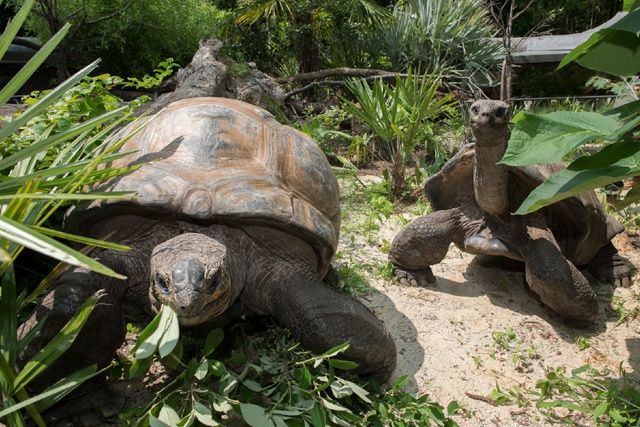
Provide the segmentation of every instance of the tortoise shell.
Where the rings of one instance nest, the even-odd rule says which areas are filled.
[[[96,187],[94,191],[135,191],[138,197],[118,200],[97,200],[73,209],[65,218],[65,228],[84,235],[92,224],[115,215],[134,215],[172,218],[195,221],[200,224],[257,225],[275,227],[303,239],[312,245],[320,261],[319,270],[326,270],[338,244],[340,220],[339,189],[335,176],[326,158],[313,139],[290,127],[278,123],[270,113],[250,104],[232,99],[203,97],[180,100],[169,105],[155,116],[134,122],[115,135],[113,143],[129,138],[116,152],[134,151],[106,165],[116,168],[142,164],[139,168],[123,176],[110,179]]]
[[[590,262],[598,250],[618,234],[624,230],[624,226],[607,214],[594,191],[587,191],[557,202],[539,210],[545,215],[548,225],[565,256],[576,265],[584,265]],[[464,206],[477,206],[474,196],[473,183],[475,144],[467,144],[453,157],[449,160],[442,170],[428,180],[425,185],[425,193],[434,211]],[[509,167],[509,207],[511,212],[515,212],[530,192],[550,176],[567,167],[562,161],[548,164]],[[482,216],[478,205],[477,216]]]

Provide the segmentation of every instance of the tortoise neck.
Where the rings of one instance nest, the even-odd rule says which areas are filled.
[[[505,139],[503,143],[491,146],[484,146],[480,147],[476,144],[475,156],[474,179],[474,192],[477,203],[483,211],[496,216],[503,216],[509,214],[508,185],[508,169],[506,165],[501,164],[497,164],[502,158],[506,150],[507,140]]]

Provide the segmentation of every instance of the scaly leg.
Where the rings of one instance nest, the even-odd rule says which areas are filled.
[[[527,233],[530,240],[524,253],[525,263],[525,277],[530,288],[540,296],[541,301],[565,318],[576,320],[589,324],[596,320],[598,312],[598,304],[596,295],[583,275],[562,253],[551,232],[545,228],[533,226],[527,226]]]
[[[395,273],[399,283],[405,285],[424,286],[428,283],[435,283],[435,278],[431,270],[431,266],[440,263],[446,255],[455,235],[455,228],[459,213],[456,209],[440,211],[418,218],[400,231],[392,241],[389,251],[389,257],[395,268]]]

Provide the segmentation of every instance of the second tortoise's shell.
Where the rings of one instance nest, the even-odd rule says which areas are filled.
[[[557,202],[541,209],[554,236],[566,257],[576,265],[584,265],[590,262],[598,250],[624,229],[623,225],[608,215],[593,191],[588,191]],[[476,216],[481,216],[481,210],[475,201],[473,183],[475,144],[466,144],[455,156],[450,159],[440,172],[430,178],[425,185],[425,193],[434,211],[467,206],[467,210],[475,211]],[[564,169],[566,165],[561,162],[547,164],[526,166],[509,167],[509,211],[514,213],[530,192],[552,174]]]
[[[340,221],[339,190],[336,178],[327,160],[313,139],[290,127],[279,124],[271,114],[253,105],[232,99],[203,97],[182,100],[172,103],[154,117],[132,123],[116,135],[115,140],[121,140],[146,124],[120,147],[118,152],[135,151],[107,165],[111,168],[143,164],[139,169],[101,184],[95,191],[135,191],[139,197],[122,200],[97,200],[73,210],[66,218],[65,224],[72,231],[80,233],[102,219],[124,214],[185,219],[203,224],[258,225],[274,227],[288,232],[309,242],[317,252],[321,269],[325,269],[334,253],[338,242]]]

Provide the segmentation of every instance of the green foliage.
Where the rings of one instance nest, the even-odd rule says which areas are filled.
[[[300,0],[242,0],[238,5],[237,22],[247,26],[254,26],[258,23],[266,23],[267,37],[273,40],[269,48],[272,54],[279,57],[277,62],[281,64],[288,63],[290,59],[294,59],[300,72],[315,71],[329,64],[333,66],[360,65],[369,60],[362,57],[363,37],[376,26],[390,19],[390,13],[373,0],[351,0],[340,2],[321,0],[312,2]],[[289,51],[283,53],[283,45]]]
[[[602,114],[583,112],[560,112],[541,115],[519,113],[513,120],[515,124],[507,151],[502,162],[509,165],[522,165],[555,161],[571,151],[588,142],[603,139],[609,143],[594,155],[581,157],[572,162],[566,169],[553,175],[531,193],[516,212],[516,214],[526,214],[565,198],[630,177],[640,174],[640,141],[638,137],[637,130],[640,125],[640,101],[636,101]]]
[[[559,66],[560,68],[572,61],[576,61],[581,65],[590,69],[618,76],[629,76],[640,72],[640,43],[637,39],[640,35],[640,8],[629,12],[621,19],[610,26],[595,33],[586,41],[575,48],[565,56]]]
[[[502,353],[507,353],[511,355],[511,359],[516,368],[516,370],[521,372],[530,369],[532,362],[532,360],[541,358],[534,345],[526,346],[522,340],[518,340],[514,331],[513,328],[509,327],[504,331],[495,331],[491,333],[494,341],[493,347]],[[491,357],[495,359],[496,358],[495,353],[491,352]]]
[[[85,102],[77,102],[85,87],[76,85],[96,67],[96,62],[82,70],[58,87],[36,98],[29,99],[29,109],[13,118],[0,131],[0,233],[0,418],[13,426],[25,426],[24,411],[40,426],[45,425],[39,413],[63,397],[84,381],[95,375],[96,367],[92,366],[76,372],[33,397],[28,394],[26,387],[70,347],[101,295],[96,294],[87,300],[77,313],[47,345],[30,360],[23,360],[19,371],[15,367],[18,356],[38,332],[39,326],[18,340],[18,321],[24,309],[44,291],[56,277],[57,271],[52,272],[29,296],[16,280],[13,263],[25,246],[59,260],[86,267],[104,274],[119,277],[117,273],[59,242],[56,238],[64,238],[88,244],[103,244],[89,239],[79,238],[44,227],[45,222],[67,201],[105,197],[116,198],[123,194],[89,195],[79,192],[85,186],[119,173],[111,169],[95,170],[98,166],[115,158],[110,151],[101,150],[100,145],[108,133],[127,118],[127,108],[118,108],[111,99],[96,101],[86,94]],[[67,31],[66,26],[0,91],[0,103],[6,102],[40,65]],[[33,4],[34,0],[27,0],[0,38],[0,56],[4,53]],[[115,245],[109,245],[114,249],[124,249]]]
[[[353,79],[347,83],[347,87],[355,97],[355,103],[341,96],[345,109],[357,119],[365,124],[383,141],[392,161],[391,183],[394,196],[400,197],[407,188],[405,170],[407,163],[418,144],[427,140],[434,122],[441,115],[448,113],[453,105],[451,93],[439,98],[435,97],[440,83],[440,75],[436,73],[421,75],[420,70],[416,71],[409,69],[406,78],[398,76],[393,87],[379,79],[373,81],[372,86],[361,80]],[[429,153],[435,153],[435,147],[425,146]]]
[[[63,46],[71,69],[76,69],[98,57],[103,60],[103,69],[110,74],[130,76],[142,76],[167,57],[172,57],[180,64],[187,64],[195,53],[201,39],[219,37],[229,14],[218,9],[206,0],[156,0],[134,1],[128,6],[130,0],[54,0],[35,5],[36,12],[30,15],[26,26],[39,40],[47,40],[51,35],[52,24],[59,27],[68,22],[72,29],[72,38],[66,39]],[[25,0],[16,0],[19,4]],[[51,8],[45,7],[49,3]]]
[[[535,393],[538,397],[536,404],[538,408],[552,418],[558,418],[553,408],[561,408],[593,414],[593,425],[599,427],[630,427],[638,425],[640,421],[640,393],[627,381],[625,373],[621,366],[620,371],[621,380],[617,381],[612,381],[589,365],[586,365],[571,371],[571,377],[566,377],[562,368],[550,368],[547,373],[546,378],[538,381],[535,387],[541,391]]]
[[[640,101],[634,101],[605,113],[557,112],[544,115],[534,115],[520,113],[513,118],[514,126],[509,145],[502,162],[509,165],[524,165],[554,161],[583,144],[600,139],[607,143],[596,155],[581,157],[572,162],[566,169],[553,175],[531,193],[515,213],[526,214],[565,198],[640,174]],[[600,30],[586,42],[569,53],[560,66],[577,59],[581,64],[590,68],[603,69],[622,76],[640,71],[640,38],[635,34],[640,34],[639,18],[640,9],[635,9],[609,29]],[[632,54],[623,65],[602,52],[605,48],[629,50]],[[640,190],[629,191],[621,208],[640,199]]]
[[[330,426],[456,426],[439,404],[430,401],[426,395],[419,396],[401,391],[407,381],[406,377],[399,379],[390,391],[382,389],[374,383],[363,383],[360,379],[338,372],[355,368],[356,364],[335,358],[349,346],[345,343],[318,356],[302,349],[297,341],[291,338],[288,331],[269,324],[266,329],[250,335],[245,333],[245,325],[235,325],[228,333],[221,329],[212,329],[205,338],[194,336],[182,337],[183,344],[177,344],[176,314],[164,306],[152,323],[143,331],[134,350],[136,359],[129,372],[142,373],[135,365],[148,366],[156,348],[165,362],[173,358],[180,370],[173,381],[164,387],[147,407],[141,410],[135,409],[121,416],[122,425],[149,426],[176,425],[191,425],[196,422],[209,426],[224,425],[225,420],[241,417],[251,427],[312,425],[317,427]],[[450,415],[457,411],[458,405],[452,402],[447,410]],[[250,337],[247,342],[239,337]]]
[[[496,28],[481,0],[463,0],[454,2],[446,0],[408,0],[397,3],[393,11],[394,19],[390,25],[381,27],[373,40],[374,45],[390,60],[392,69],[399,71],[418,66],[429,69],[438,70],[446,74],[456,74],[485,82],[491,81],[491,73],[500,61],[501,45],[490,40]]]

